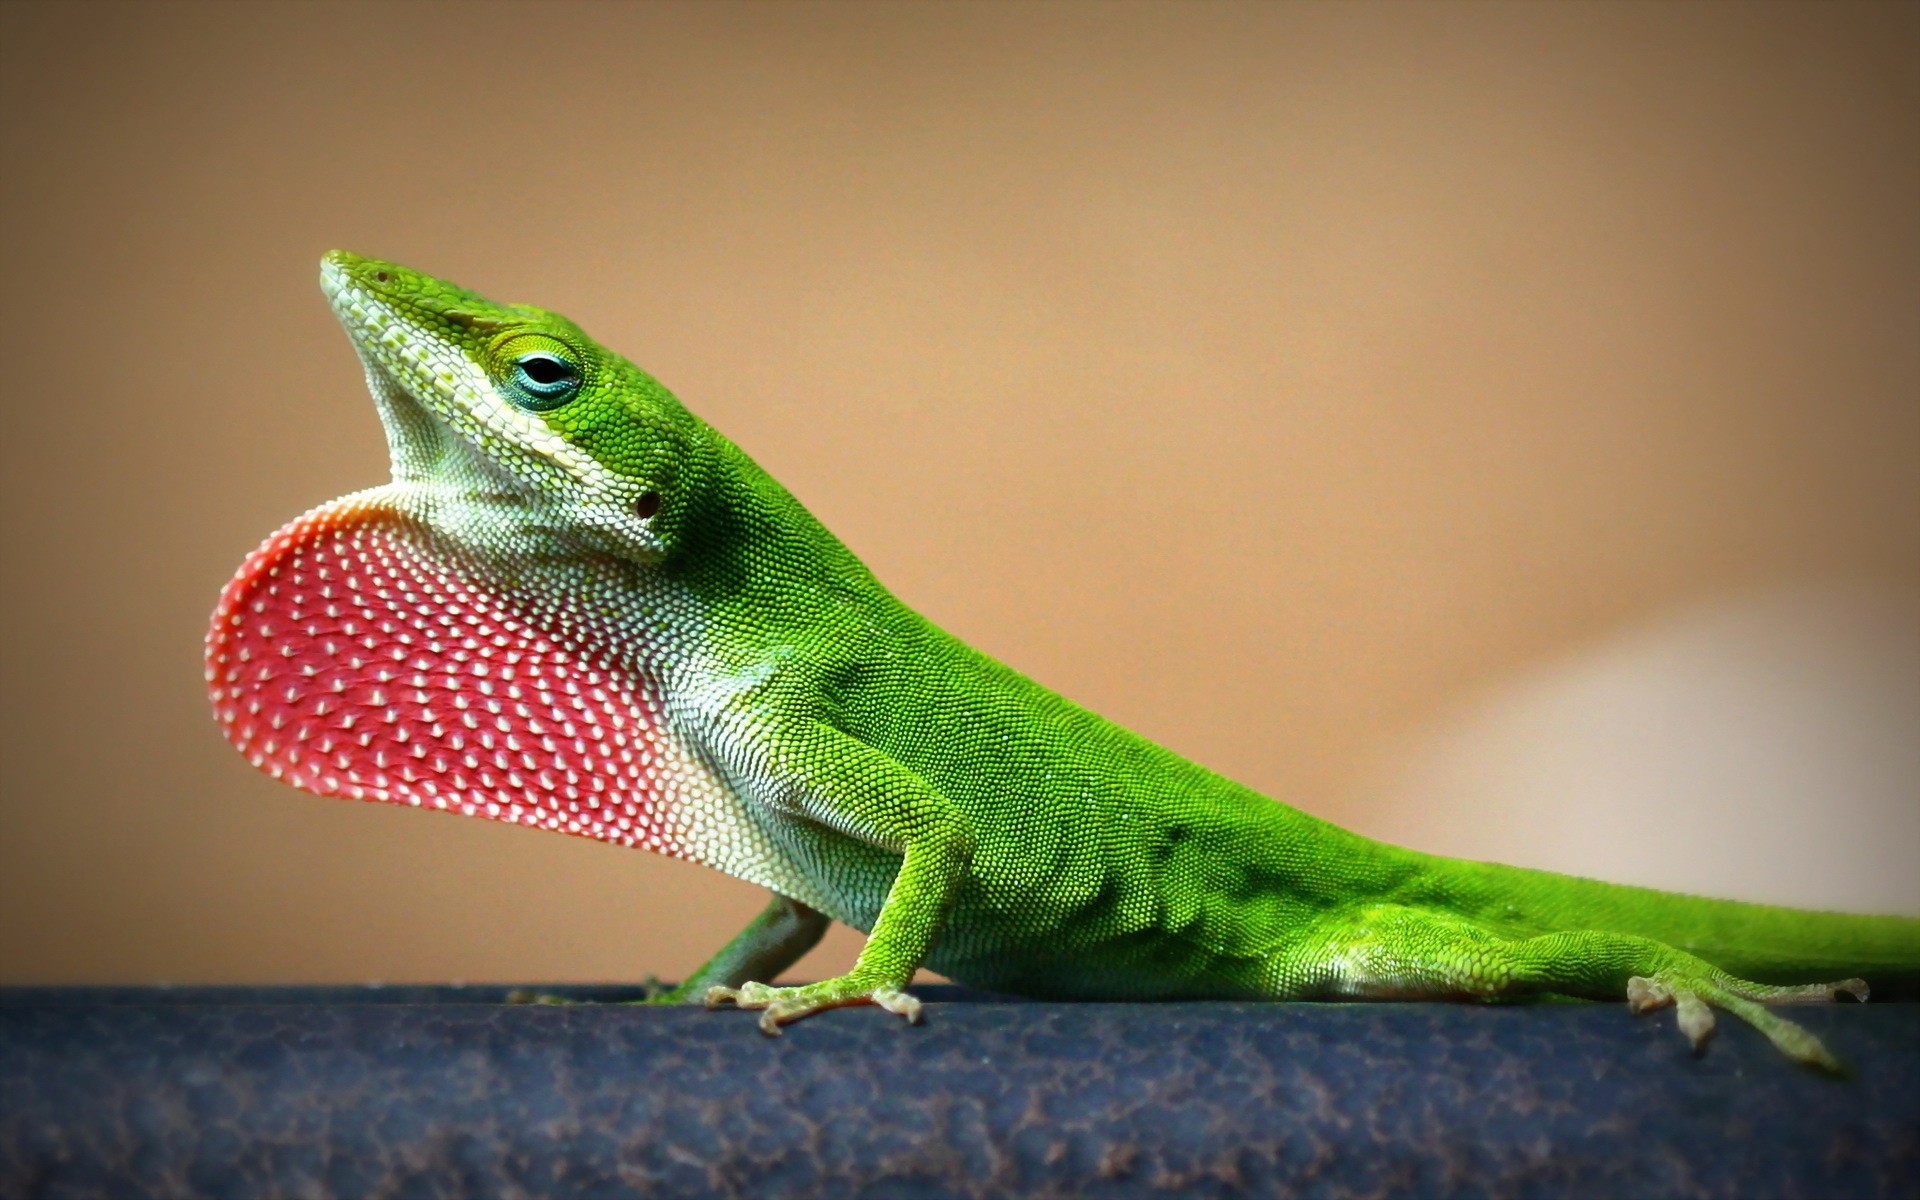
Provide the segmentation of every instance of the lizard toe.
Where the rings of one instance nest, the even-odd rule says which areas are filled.
[[[1851,979],[1829,984],[1794,986],[1765,985],[1731,978],[1697,977],[1678,971],[1662,971],[1650,977],[1634,977],[1628,981],[1627,996],[1631,1011],[1640,1015],[1672,1004],[1676,1009],[1678,1025],[1697,1054],[1703,1053],[1716,1028],[1715,1007],[1732,1014],[1752,1026],[1784,1054],[1803,1065],[1830,1074],[1844,1074],[1844,1066],[1812,1032],[1768,1010],[1768,1005],[1828,1003],[1841,994],[1862,996],[1867,989],[1863,981]]]

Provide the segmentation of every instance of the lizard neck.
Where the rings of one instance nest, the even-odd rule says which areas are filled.
[[[498,589],[549,610],[560,627],[583,627],[651,673],[670,676],[680,665],[724,673],[749,667],[774,649],[821,628],[843,610],[871,608],[889,596],[863,563],[782,486],[721,434],[701,424],[696,458],[683,472],[689,507],[670,553],[659,562],[639,562],[611,553],[571,527],[567,513],[480,460],[466,460],[423,475],[398,473],[390,488],[396,506],[440,533]]]
[[[777,481],[722,435],[706,427],[707,451],[680,544],[663,566],[663,572],[712,604],[770,606],[795,618],[817,617],[822,608],[854,596],[870,596],[882,590],[864,564]]]

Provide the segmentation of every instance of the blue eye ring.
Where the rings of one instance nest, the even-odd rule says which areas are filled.
[[[514,358],[506,389],[516,406],[531,411],[549,411],[565,404],[577,395],[582,385],[582,375],[578,366],[552,351],[535,350]]]

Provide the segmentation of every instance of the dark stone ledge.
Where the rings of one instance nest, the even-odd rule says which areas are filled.
[[[1913,1196],[1920,1193],[1920,1005],[1897,1003],[1796,1010],[1857,1072],[1838,1082],[1798,1069],[1731,1019],[1706,1057],[1691,1058],[1669,1014],[1633,1020],[1621,1004],[1558,1006],[998,1003],[953,989],[926,988],[928,1023],[917,1029],[869,1008],[823,1013],[771,1041],[754,1032],[751,1014],[675,1008],[505,1006],[503,987],[0,989],[0,1196],[917,1196]]]

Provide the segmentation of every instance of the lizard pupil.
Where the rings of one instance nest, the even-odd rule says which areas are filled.
[[[520,365],[530,379],[536,383],[544,385],[551,385],[559,383],[566,379],[570,373],[562,362],[552,356],[527,356]]]
[[[648,519],[655,515],[661,507],[661,498],[658,492],[649,491],[641,495],[635,502],[634,510],[639,519]]]

